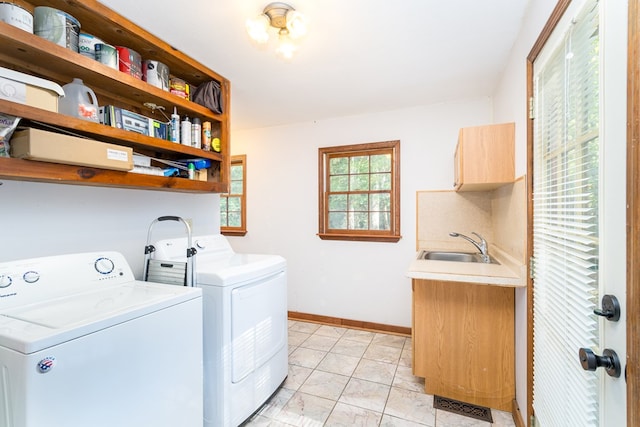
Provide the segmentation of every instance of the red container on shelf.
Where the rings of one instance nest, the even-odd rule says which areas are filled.
[[[118,66],[120,71],[131,75],[139,79],[142,79],[142,59],[140,54],[133,50],[129,48],[121,46],[115,46],[118,52],[119,60]]]

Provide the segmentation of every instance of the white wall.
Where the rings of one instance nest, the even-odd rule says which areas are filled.
[[[453,182],[453,156],[459,128],[490,122],[491,101],[484,98],[453,103],[419,107],[372,115],[346,117],[293,125],[232,132],[232,154],[247,154],[247,236],[229,238],[236,251],[280,254],[288,260],[289,310],[328,316],[407,327],[411,325],[411,283],[404,273],[415,253],[416,231],[416,190],[450,189]],[[402,239],[397,243],[381,243],[321,240],[315,235],[318,231],[318,147],[393,140],[401,140],[401,225]]]
[[[556,5],[557,0],[536,0],[530,2],[518,37],[513,47],[508,64],[504,71],[500,84],[494,95],[494,119],[498,122],[505,122],[514,121],[516,125],[516,177],[527,173],[526,150],[527,145],[526,136],[527,110],[526,83],[526,59],[534,44]],[[527,300],[526,289],[516,289],[516,397],[524,420],[528,420],[527,407]]]
[[[192,220],[194,233],[203,234],[219,232],[219,196],[212,194],[193,194],[144,190],[108,188],[14,181],[0,181],[0,197],[2,208],[0,212],[0,262],[33,257],[92,251],[115,250],[125,255],[137,278],[141,278],[147,232],[152,221],[159,216],[168,215],[181,216]],[[153,227],[152,240],[183,235],[185,226],[176,222],[163,222]]]

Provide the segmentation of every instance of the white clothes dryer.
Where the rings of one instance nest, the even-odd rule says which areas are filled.
[[[252,415],[277,390],[288,374],[286,260],[276,255],[235,253],[225,236],[215,235],[194,236],[196,286],[203,290],[204,330],[204,426],[209,427],[236,427]],[[155,242],[154,257],[159,260],[185,261],[186,237]]]
[[[137,281],[123,256],[116,252],[98,252],[29,259],[0,263],[0,427],[31,427],[54,426],[79,427],[202,426],[202,293],[200,289]]]

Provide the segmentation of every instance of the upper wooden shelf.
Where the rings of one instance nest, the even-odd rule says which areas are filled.
[[[207,108],[158,88],[134,77],[39,37],[0,21],[0,43],[3,47],[0,57],[0,64],[27,73],[55,81],[62,85],[71,82],[70,76],[82,79],[84,83],[98,94],[104,94],[110,97],[125,100],[129,104],[135,104],[141,111],[152,112],[143,104],[150,103],[163,107],[168,116],[176,106],[180,115],[195,115],[217,122],[225,120],[227,113],[216,114]]]
[[[223,113],[217,114],[205,107],[170,93],[127,74],[6,23],[0,21],[0,66],[50,80],[63,85],[78,77],[97,94],[101,106],[110,104],[161,120],[167,120],[165,116],[144,104],[152,104],[163,109],[166,116],[170,115],[175,107],[181,116],[197,117],[212,124],[212,135],[221,139],[221,153],[207,151],[80,119],[5,100],[0,100],[0,112],[23,118],[19,124],[82,135],[96,140],[133,148],[133,150],[159,159],[176,160],[203,158],[211,160],[212,165],[208,172],[207,181],[193,180],[177,177],[165,177],[102,169],[11,158],[0,158],[0,179],[117,187],[204,193],[228,191],[230,161],[229,157],[230,83],[227,79],[95,0],[29,0],[29,5],[51,7],[68,13],[80,21],[83,31],[93,35],[112,45],[125,46],[138,52],[143,58],[161,62],[169,67],[171,74],[195,86],[213,80],[220,82]]]

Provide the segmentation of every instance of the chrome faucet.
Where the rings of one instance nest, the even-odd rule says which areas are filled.
[[[478,250],[482,258],[483,262],[488,263],[490,262],[490,258],[488,254],[488,245],[485,239],[479,234],[475,232],[471,233],[475,235],[480,239],[480,242],[477,242],[473,239],[465,235],[455,232],[451,232],[448,234],[452,237],[460,237],[468,241],[474,245]]]

